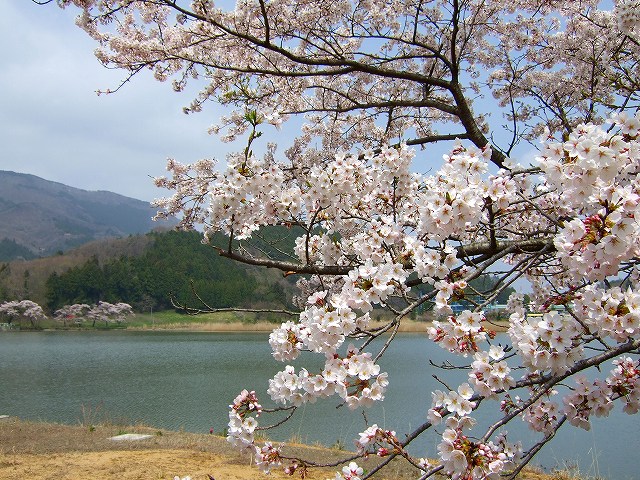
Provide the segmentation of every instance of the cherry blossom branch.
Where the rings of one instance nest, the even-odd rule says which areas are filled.
[[[297,316],[301,313],[284,309],[258,309],[235,307],[224,307],[218,308],[212,307],[202,300],[192,284],[192,291],[196,297],[205,307],[204,309],[195,308],[186,304],[179,303],[171,294],[170,299],[172,307],[181,311],[184,311],[186,314],[195,316],[207,313],[234,312],[259,313],[272,313],[293,316]]]
[[[522,470],[534,457],[537,452],[541,450],[544,445],[554,438],[559,428],[563,425],[567,418],[564,414],[556,423],[556,424],[551,430],[542,440],[538,442],[531,448],[529,450],[513,471],[505,478],[508,480],[514,480]]]

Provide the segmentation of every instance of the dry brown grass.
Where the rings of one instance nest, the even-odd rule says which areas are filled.
[[[126,330],[145,331],[151,331],[155,330],[168,331],[212,332],[271,332],[280,325],[269,322],[260,322],[250,323],[237,321],[225,322],[213,322],[173,323],[163,324],[155,326],[148,326],[136,327],[128,326]],[[402,319],[398,332],[409,333],[427,333],[427,328],[432,324],[429,322]],[[491,324],[490,328],[498,332],[504,332],[508,327],[508,322],[497,322]],[[377,328],[384,327],[388,323],[383,321],[372,321],[371,328]]]
[[[12,418],[0,420],[0,479],[59,480],[114,480],[173,479],[175,475],[190,476],[192,480],[207,480],[210,474],[218,480],[262,478],[258,470],[250,464],[249,459],[238,454],[231,448],[224,437],[160,430],[144,426],[125,427],[113,425],[103,425],[88,427],[24,421]],[[325,463],[348,457],[349,453],[336,450],[300,445],[287,446],[286,454],[293,456],[300,456],[313,461]],[[153,438],[137,441],[115,442],[108,439],[124,432],[150,434]],[[336,468],[311,470],[310,480],[319,480],[332,476]],[[400,467],[391,467],[382,478],[392,479],[413,478],[405,475]],[[279,479],[292,478],[282,474],[280,469],[269,478]],[[374,459],[369,460],[369,469],[373,466]]]
[[[280,325],[270,322],[252,322],[230,321],[212,321],[210,322],[172,323],[166,323],[153,326],[128,326],[126,330],[133,330],[150,331],[155,330],[217,332],[271,332]],[[427,329],[430,324],[429,322],[421,322],[407,319],[403,319],[398,330],[402,332],[426,333]],[[388,322],[380,321],[372,321],[370,326],[372,329],[386,326]]]
[[[269,477],[263,477],[247,458],[239,455],[229,446],[224,437],[162,430],[139,425],[127,427],[115,425],[77,426],[25,421],[14,418],[0,419],[0,479],[13,480],[147,480],[164,479],[173,480],[174,476],[190,476],[192,480],[208,480],[210,474],[217,480],[243,480],[265,478],[279,480],[290,478],[278,470]],[[349,456],[349,452],[302,445],[287,446],[285,453],[322,463],[343,459]],[[397,462],[384,469],[378,479],[401,479],[415,478],[415,471],[408,470],[403,462]],[[522,480],[574,480],[576,477],[549,475],[533,470],[529,470],[518,478]],[[108,438],[127,432],[153,435],[150,439],[137,441],[115,442]],[[308,480],[320,480],[333,477],[336,469],[312,469]],[[374,457],[365,462],[364,467],[370,469],[379,460]]]
[[[170,323],[157,326],[148,326],[136,327],[128,326],[126,330],[143,331],[176,331],[199,332],[271,332],[280,325],[268,322],[263,322],[247,323],[239,322],[204,322],[182,323]]]

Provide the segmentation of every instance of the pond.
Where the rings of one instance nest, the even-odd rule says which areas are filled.
[[[266,333],[109,332],[0,332],[0,413],[27,419],[66,423],[142,423],[160,428],[206,433],[212,428],[219,434],[225,428],[228,417],[228,405],[243,388],[256,390],[264,406],[268,405],[267,382],[284,365],[272,359]],[[443,387],[432,374],[456,384],[451,372],[443,372],[429,364],[429,358],[437,364],[450,357],[422,334],[401,334],[380,362],[382,370],[389,373],[390,382],[385,401],[365,413],[368,421],[396,431],[400,439],[424,422],[431,402],[431,390]],[[564,465],[578,466],[583,474],[618,480],[640,478],[633,460],[640,446],[638,416],[626,416],[617,404],[611,418],[594,420],[592,430],[587,432],[567,425],[533,462],[548,468]],[[288,425],[268,434],[275,440],[295,439],[304,442],[351,447],[358,433],[365,428],[363,415],[336,406],[338,402],[335,398],[300,408]],[[435,457],[438,440],[435,434],[426,434],[411,448],[412,454]],[[528,446],[539,437],[519,422],[508,429]],[[304,366],[311,369],[320,365],[317,358],[301,358]]]

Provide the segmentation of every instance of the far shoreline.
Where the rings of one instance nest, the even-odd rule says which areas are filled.
[[[204,313],[200,315],[188,315],[169,310],[150,313],[139,313],[123,322],[106,324],[100,323],[93,325],[86,321],[74,324],[69,320],[67,326],[51,319],[44,320],[38,326],[24,325],[11,326],[7,328],[0,328],[0,332],[27,331],[93,332],[118,331],[153,332],[197,332],[220,333],[263,333],[270,332],[279,327],[286,318],[271,316],[263,316],[254,312],[222,312]],[[401,320],[397,329],[397,333],[417,333],[426,334],[433,323],[434,318],[432,314],[428,313],[419,320],[406,317]],[[389,335],[397,328],[389,327],[392,317],[377,315],[369,324],[369,331],[377,331],[384,330],[383,335]],[[508,327],[508,320],[504,319],[497,320],[491,319],[486,322],[485,329],[497,332],[505,332]]]
[[[270,332],[279,327],[280,324],[268,322],[244,323],[246,322],[193,322],[185,324],[164,324],[155,326],[151,325],[135,326],[128,326],[122,330],[133,331],[173,331],[196,332],[216,332],[220,333],[229,332],[243,333],[258,332]],[[431,322],[420,322],[409,320],[401,322],[398,332],[407,333],[427,333],[428,326],[431,326]],[[371,328],[380,328],[388,323],[380,321],[376,321],[371,324]]]
[[[162,323],[155,325],[129,325],[125,324],[113,327],[66,327],[20,328],[0,330],[0,333],[23,332],[142,332],[148,333],[155,332],[208,333],[269,333],[278,328],[279,324],[268,322],[247,323],[243,322],[213,322],[169,323]],[[403,320],[397,330],[397,333],[427,334],[432,322],[421,322],[409,320]],[[508,325],[507,321],[491,322],[489,329],[499,333],[506,332]],[[387,326],[387,322],[377,321],[370,325],[371,330]],[[382,335],[390,335],[394,328],[386,330]]]

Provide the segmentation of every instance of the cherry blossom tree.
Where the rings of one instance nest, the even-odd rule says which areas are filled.
[[[7,316],[9,325],[15,320],[22,321],[23,319],[29,321],[31,327],[36,328],[41,320],[43,320],[47,318],[41,306],[34,302],[29,300],[13,301],[8,301],[0,304],[0,316]]]
[[[94,305],[80,304],[66,305],[56,311],[54,315],[57,321],[62,321],[65,327],[68,320],[72,320],[76,324],[81,324],[88,320],[92,322],[92,326],[96,327],[96,322],[105,322],[105,326],[114,322],[119,324],[125,322],[128,317],[134,314],[132,308],[129,304],[120,302],[115,304],[101,301]]]
[[[105,322],[105,326],[107,326],[111,323],[117,323],[119,324],[125,322],[127,317],[133,315],[132,307],[129,304],[120,302],[114,304],[107,302],[100,301],[89,309],[84,315],[86,319],[92,321],[92,326],[96,326],[96,322]],[[85,305],[81,305],[77,306],[71,306],[84,310]]]
[[[98,60],[127,72],[123,84],[146,69],[181,92],[192,82],[202,88],[185,112],[199,112],[210,102],[225,105],[228,113],[210,130],[226,142],[244,142],[221,164],[206,159],[187,165],[169,161],[170,177],[157,179],[157,185],[174,190],[173,196],[156,201],[163,215],[180,215],[182,228],[202,227],[206,243],[223,231],[229,240],[215,247],[221,256],[299,276],[299,314],[274,330],[269,339],[275,358],[288,364],[269,381],[267,394],[279,408],[263,408],[255,391],[242,391],[229,406],[229,442],[250,454],[265,472],[281,464],[288,473],[305,472],[315,464],[287,454],[286,448],[256,440],[256,432],[269,426],[266,413],[279,409],[294,415],[297,407],[328,396],[356,411],[382,400],[391,381],[378,365],[406,315],[430,305],[438,318],[428,330],[430,340],[460,357],[458,366],[468,373],[463,383],[436,391],[425,402],[424,422],[412,432],[396,433],[368,422],[356,442],[357,453],[336,463],[336,480],[371,478],[397,457],[411,464],[420,479],[442,474],[454,479],[513,478],[565,424],[589,429],[591,416],[607,416],[617,403],[630,415],[640,410],[639,185],[637,179],[640,157],[640,2],[632,0],[480,0],[239,0],[234,4],[209,0],[59,0],[60,5],[81,7],[78,23],[99,43]],[[498,342],[485,312],[501,291],[516,285],[522,291],[510,297],[507,338]],[[265,226],[296,227],[295,252],[250,246]],[[407,448],[423,434],[437,437],[438,449],[416,459]],[[508,435],[507,426],[521,420],[540,436],[528,445]],[[324,368],[313,372],[293,365],[302,351],[314,352],[325,359]],[[283,136],[272,128],[292,131],[295,137],[282,153],[274,143],[261,144],[263,135]],[[387,308],[394,316],[385,326],[373,327],[370,316],[373,308]],[[474,419],[480,408],[493,413],[493,424],[480,430]],[[491,288],[471,292],[470,281],[491,274]],[[357,459],[378,454],[380,463],[365,474]],[[471,308],[454,314],[451,304],[463,298]],[[524,305],[523,291],[529,292],[533,316]],[[523,153],[536,147],[535,160]],[[384,335],[381,348],[371,341]]]
[[[74,324],[80,324],[84,321],[87,314],[92,308],[89,304],[74,304],[72,305],[66,305],[59,309],[55,311],[54,316],[56,320],[63,322],[63,326],[67,327],[67,321],[73,321]]]

